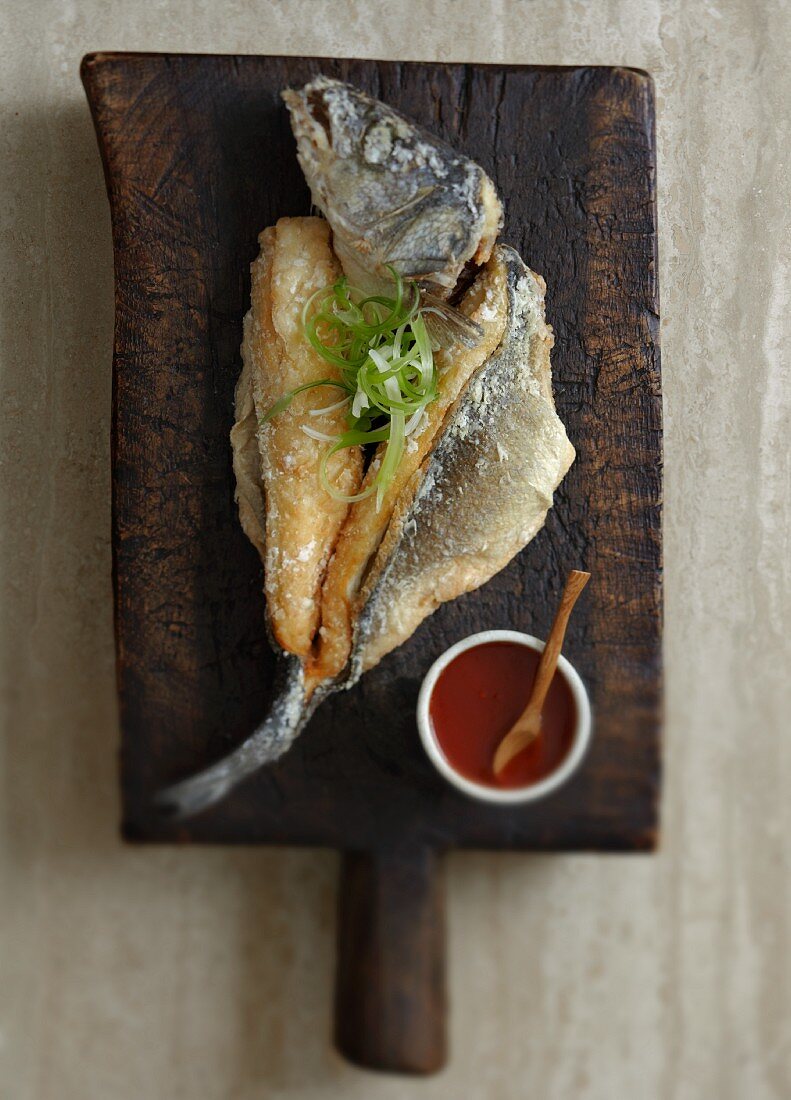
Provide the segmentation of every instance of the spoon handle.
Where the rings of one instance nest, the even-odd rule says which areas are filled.
[[[547,694],[555,673],[570,615],[579,596],[590,578],[590,573],[573,569],[569,574],[539,665],[530,698],[525,709],[501,742],[496,751],[493,765],[495,774],[499,774],[509,761],[531,742],[539,734],[541,713]]]
[[[540,661],[532,694],[526,710],[540,714],[557,666],[570,616],[576,602],[590,577],[590,573],[574,570],[569,575]]]

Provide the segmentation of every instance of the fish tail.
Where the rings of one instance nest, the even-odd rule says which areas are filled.
[[[239,783],[263,766],[275,760],[286,752],[306,724],[319,700],[318,692],[309,700],[305,689],[304,672],[301,659],[289,655],[282,662],[274,701],[267,716],[248,738],[228,755],[204,770],[159,792],[155,800],[160,809],[171,817],[178,819],[188,818],[219,802]]]

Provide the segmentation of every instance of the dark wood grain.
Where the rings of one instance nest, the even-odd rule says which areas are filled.
[[[661,402],[659,366],[652,80],[630,69],[499,67],[286,58],[98,54],[84,59],[83,77],[96,126],[111,201],[116,270],[113,437],[113,541],[125,835],[130,839],[317,844],[360,849],[407,843],[438,848],[645,849],[655,845],[660,767]],[[323,70],[379,95],[484,164],[506,201],[505,237],[548,282],[547,310],[557,338],[553,361],[557,407],[579,454],[542,532],[512,564],[482,589],[442,608],[354,689],[324,704],[290,753],[201,817],[180,826],[160,819],[151,804],[154,791],[220,757],[245,736],[267,710],[273,661],[265,636],[259,561],[240,530],[235,511],[228,435],[256,233],[279,216],[306,213],[310,203],[279,92]],[[595,726],[593,748],[577,777],[553,798],[532,806],[505,808],[476,805],[442,782],[421,753],[413,716],[418,686],[429,664],[447,646],[476,629],[507,626],[545,636],[569,567],[593,573],[568,632],[565,651],[591,688]]]
[[[350,1060],[368,1068],[426,1074],[440,1069],[446,1060],[444,877],[440,860],[434,848],[349,852],[344,855],[339,893],[338,944],[335,1015],[335,1041],[339,1050]]]

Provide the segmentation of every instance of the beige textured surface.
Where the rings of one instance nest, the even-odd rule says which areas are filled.
[[[605,3],[474,0],[411,3],[205,2],[3,0],[1,295],[3,782],[0,798],[0,1095],[6,1100],[245,1100],[255,1098],[574,1100],[776,1100],[791,1095],[791,874],[791,697],[789,693],[789,374],[780,364],[787,319],[788,6],[776,0],[641,0]],[[453,1064],[443,1075],[425,1082],[370,1077],[343,1065],[328,1047],[336,859],[328,853],[134,850],[117,843],[116,742],[110,590],[108,435],[112,304],[109,220],[96,148],[76,72],[81,53],[99,48],[339,53],[421,59],[630,64],[653,71],[658,91],[667,490],[667,770],[664,847],[658,858],[457,856],[449,863]]]

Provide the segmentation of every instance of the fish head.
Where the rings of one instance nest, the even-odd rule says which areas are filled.
[[[315,203],[332,226],[334,248],[349,279],[364,290],[379,290],[392,279],[388,267],[445,297],[453,290],[465,265],[487,261],[502,223],[502,207],[492,182],[482,168],[383,103],[342,82],[321,76],[303,88],[283,92],[297,144],[297,155]]]

